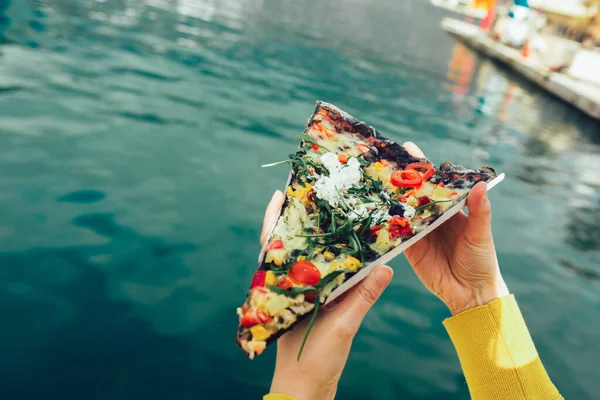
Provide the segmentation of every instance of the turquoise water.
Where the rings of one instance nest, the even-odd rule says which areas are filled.
[[[600,124],[457,44],[438,28],[444,13],[425,1],[292,0],[187,1],[141,0],[0,1],[0,399],[224,399],[257,398],[268,389],[275,349],[253,361],[246,360],[233,341],[237,320],[233,309],[241,302],[256,263],[262,212],[273,191],[284,186],[286,168],[261,170],[259,164],[279,160],[293,149],[317,98],[337,104],[398,141],[415,140],[435,162],[449,160],[473,166],[489,163],[507,174],[507,181],[492,192],[495,236],[502,268],[509,287],[517,296],[546,367],[564,396],[570,399],[593,399],[600,390],[600,211]],[[339,392],[339,399],[467,399],[468,393],[456,356],[440,321],[449,315],[442,304],[421,286],[402,256],[391,264],[397,271],[391,286],[369,315],[357,337]]]

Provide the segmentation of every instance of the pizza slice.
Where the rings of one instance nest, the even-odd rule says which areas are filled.
[[[400,145],[382,136],[374,129],[330,104],[319,102],[300,139],[300,148],[285,161],[267,165],[290,164],[292,169],[286,191],[286,201],[260,256],[260,266],[253,278],[244,304],[238,309],[239,323],[236,342],[251,359],[305,317],[313,315],[313,322],[319,307],[363,278],[375,264],[387,261],[425,234],[462,207],[470,189],[480,181],[489,182],[498,175],[492,168],[483,167],[478,170],[469,170],[446,162],[436,168],[428,159],[413,157]]]

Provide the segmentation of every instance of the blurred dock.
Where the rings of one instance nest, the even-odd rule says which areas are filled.
[[[505,45],[487,36],[478,26],[450,18],[445,18],[442,22],[442,28],[447,32],[471,47],[501,62],[553,94],[576,107],[587,114],[600,120],[600,87],[590,82],[576,79],[564,74],[552,71],[538,59],[534,57],[525,58],[521,56],[521,51]]]

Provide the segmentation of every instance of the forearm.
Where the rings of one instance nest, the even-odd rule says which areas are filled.
[[[494,300],[488,304],[465,311],[443,322],[456,348],[471,395],[473,400],[556,400],[562,398],[550,380],[541,362],[514,297],[510,295]]]

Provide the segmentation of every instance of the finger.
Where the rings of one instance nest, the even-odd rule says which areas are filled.
[[[469,194],[467,202],[468,210],[468,216],[465,234],[468,239],[471,243],[480,243],[488,241],[491,236],[491,204],[487,196],[487,185],[483,181],[474,186]]]
[[[352,335],[356,333],[364,317],[380,296],[391,280],[393,275],[393,270],[387,266],[379,266],[368,276],[363,281],[353,288],[334,310],[340,310],[342,314],[337,320],[338,325],[344,330]]]
[[[403,146],[408,152],[410,154],[414,157],[419,158],[424,158],[425,156],[421,149],[414,143],[412,142],[404,142]]]
[[[285,194],[278,189],[273,195],[271,200],[268,205],[265,212],[260,240],[261,245],[263,245],[272,226],[277,218],[279,212],[285,200]]]

